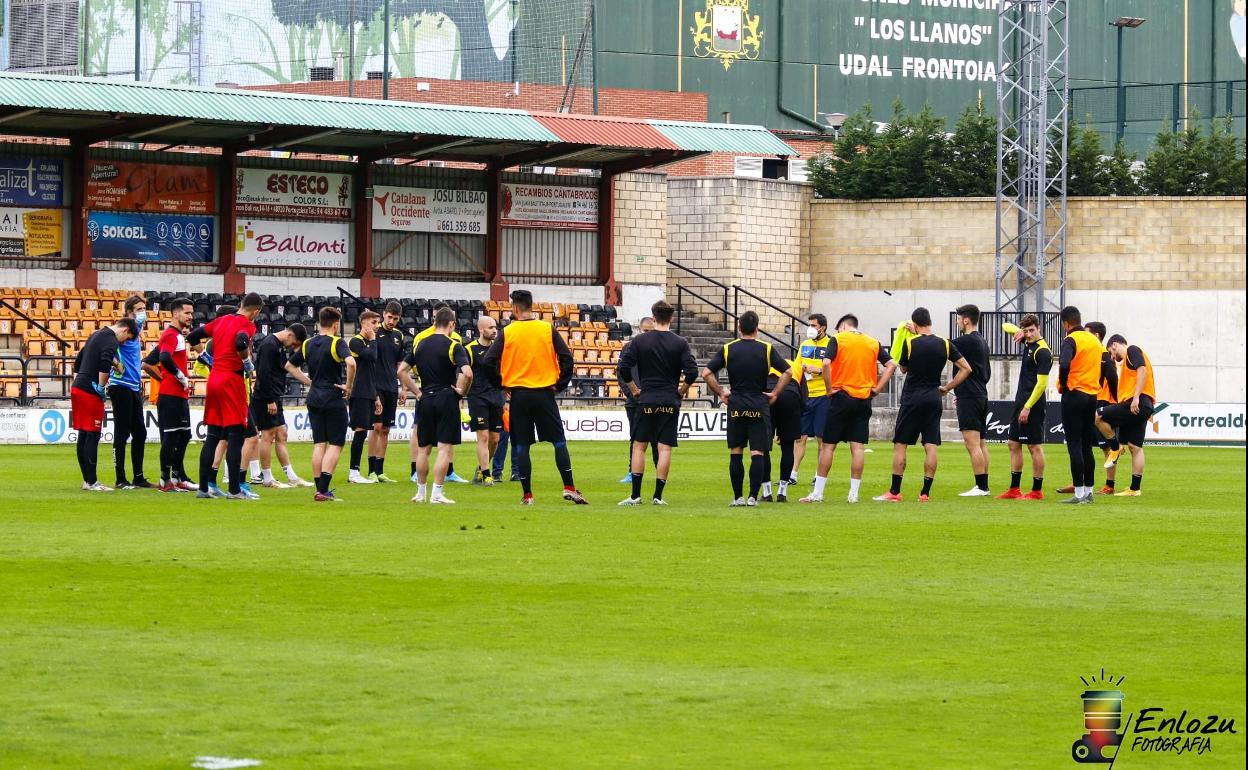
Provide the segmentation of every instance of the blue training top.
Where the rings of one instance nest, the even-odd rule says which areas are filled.
[[[118,375],[115,369],[110,374],[107,386],[124,386],[136,392],[141,391],[141,342],[137,339],[131,339],[120,345],[117,354],[123,366],[123,373]]]

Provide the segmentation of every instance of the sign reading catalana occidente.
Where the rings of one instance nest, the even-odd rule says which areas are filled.
[[[536,185],[505,183],[503,187],[501,204],[502,226],[520,228],[593,230],[597,228],[598,218],[598,188],[549,185]]]
[[[188,214],[210,214],[216,212],[216,196],[215,173],[210,167],[94,160],[87,163],[86,174],[86,203],[88,208],[95,210],[128,211],[143,211]]]
[[[332,219],[347,220],[351,218],[352,183],[351,174],[295,170],[239,168],[235,178],[236,197],[236,212],[241,216],[269,217],[284,219]]]
[[[458,234],[484,234],[487,229],[487,195],[486,191],[431,188],[415,188],[376,186],[372,197],[373,215],[373,230]]]
[[[346,269],[350,264],[350,224],[346,222],[308,222],[247,220],[238,222],[235,233],[236,260],[238,264],[271,267]]]

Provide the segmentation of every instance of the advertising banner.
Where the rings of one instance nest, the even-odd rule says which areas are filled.
[[[374,230],[390,230],[411,232],[485,235],[488,226],[486,191],[375,186],[372,202],[373,212],[372,226]]]
[[[1172,445],[1245,446],[1247,436],[1244,404],[1172,403],[1163,402],[1156,405],[1146,432],[1146,442],[1150,444]],[[1006,442],[1013,413],[1013,401],[990,401],[986,439]],[[1046,410],[1046,443],[1064,443],[1065,439],[1061,418],[1060,401],[1049,401]]]
[[[54,208],[44,209],[0,208],[0,256],[15,257],[25,256],[58,257],[62,256],[63,242],[63,210]]]
[[[58,207],[64,205],[64,177],[65,163],[63,159],[53,158],[36,158],[0,155],[0,205],[13,206],[43,206]]]
[[[213,217],[146,213],[101,212],[91,211],[88,216],[87,235],[93,259],[164,261],[211,263],[214,256]]]
[[[517,228],[596,230],[598,221],[598,190],[594,187],[581,187],[546,185],[533,185],[505,183],[503,187],[501,206],[502,226]]]
[[[214,170],[206,166],[195,166],[96,160],[87,162],[86,204],[89,209],[116,211],[142,211],[191,214],[210,214],[216,212],[216,190]]]
[[[350,267],[351,252],[350,248],[351,226],[346,222],[304,222],[259,220],[252,220],[238,223],[235,234],[236,260],[238,264],[269,267],[288,267],[346,269]]]
[[[351,219],[352,179],[351,174],[248,168],[239,168],[235,176],[236,212],[240,216],[288,219],[334,219],[347,220]]]
[[[1150,445],[1243,447],[1245,443],[1245,410],[1242,404],[1163,404],[1150,422],[1148,441]],[[69,427],[69,409],[29,407],[0,409],[0,443],[74,443],[77,434]],[[565,433],[571,441],[627,440],[628,435],[627,418],[622,408],[566,409],[561,412]],[[681,441],[725,440],[726,414],[723,409],[691,409],[681,411],[677,434]],[[307,442],[311,440],[311,428],[304,407],[287,405],[284,410],[290,441]],[[413,424],[413,411],[410,407],[398,410],[391,438],[399,443],[409,441]],[[194,439],[202,440],[206,434],[202,409],[193,406],[191,418]],[[155,410],[149,408],[145,413],[149,443],[160,442]],[[990,417],[990,435],[1003,440],[1006,434],[991,426],[1002,421],[997,405],[1011,402],[992,402],[992,410],[996,417]],[[101,442],[107,446],[113,439],[112,414],[110,410],[105,417]],[[1061,443],[1060,419],[1050,430],[1051,443]],[[472,443],[476,435],[461,425],[463,442]],[[1058,414],[1061,410],[1056,402],[1051,402],[1046,414]]]

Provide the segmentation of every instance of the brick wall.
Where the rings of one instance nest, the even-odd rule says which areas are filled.
[[[619,175],[615,182],[615,214],[614,227],[615,249],[614,272],[617,284],[664,284],[668,238],[667,177],[658,173],[628,173]]]
[[[691,179],[673,178],[668,181],[668,249],[671,259],[727,285],[739,285],[794,315],[801,315],[809,309],[811,283],[806,245],[810,198],[810,187],[792,183],[723,177]],[[742,300],[741,309],[758,309],[764,327],[780,337],[789,319],[752,301]],[[675,299],[677,286],[682,284],[706,294],[707,285],[672,267],[667,274],[668,297]],[[703,312],[711,316],[715,311],[702,307]]]
[[[995,207],[992,198],[873,201],[816,200],[811,207],[811,273],[813,289],[891,289],[921,286],[927,289],[992,289],[995,263]],[[1245,198],[1226,198],[1075,198],[1068,201],[1067,286],[1077,289],[1245,289]]]

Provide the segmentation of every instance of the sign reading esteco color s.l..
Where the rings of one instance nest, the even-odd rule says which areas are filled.
[[[373,212],[373,230],[458,234],[485,234],[488,222],[486,192],[478,190],[466,190],[375,186],[372,200]]]
[[[86,202],[89,209],[120,211],[131,210],[194,214],[210,214],[216,212],[216,189],[214,173],[210,167],[94,160],[88,162],[86,172]]]
[[[294,170],[239,168],[235,177],[236,197],[236,211],[241,216],[268,217],[286,219],[329,219],[350,220],[351,214],[352,179],[350,174]]]
[[[93,211],[88,215],[87,232],[92,259],[101,260],[130,260],[196,262],[213,262],[213,217],[146,213],[100,212]]]
[[[250,220],[239,222],[234,236],[237,264],[273,267],[346,269],[350,264],[350,224],[345,222],[305,222]]]
[[[45,206],[58,207],[64,204],[64,160],[56,158],[37,158],[2,155],[0,159],[0,205],[27,206]]]

